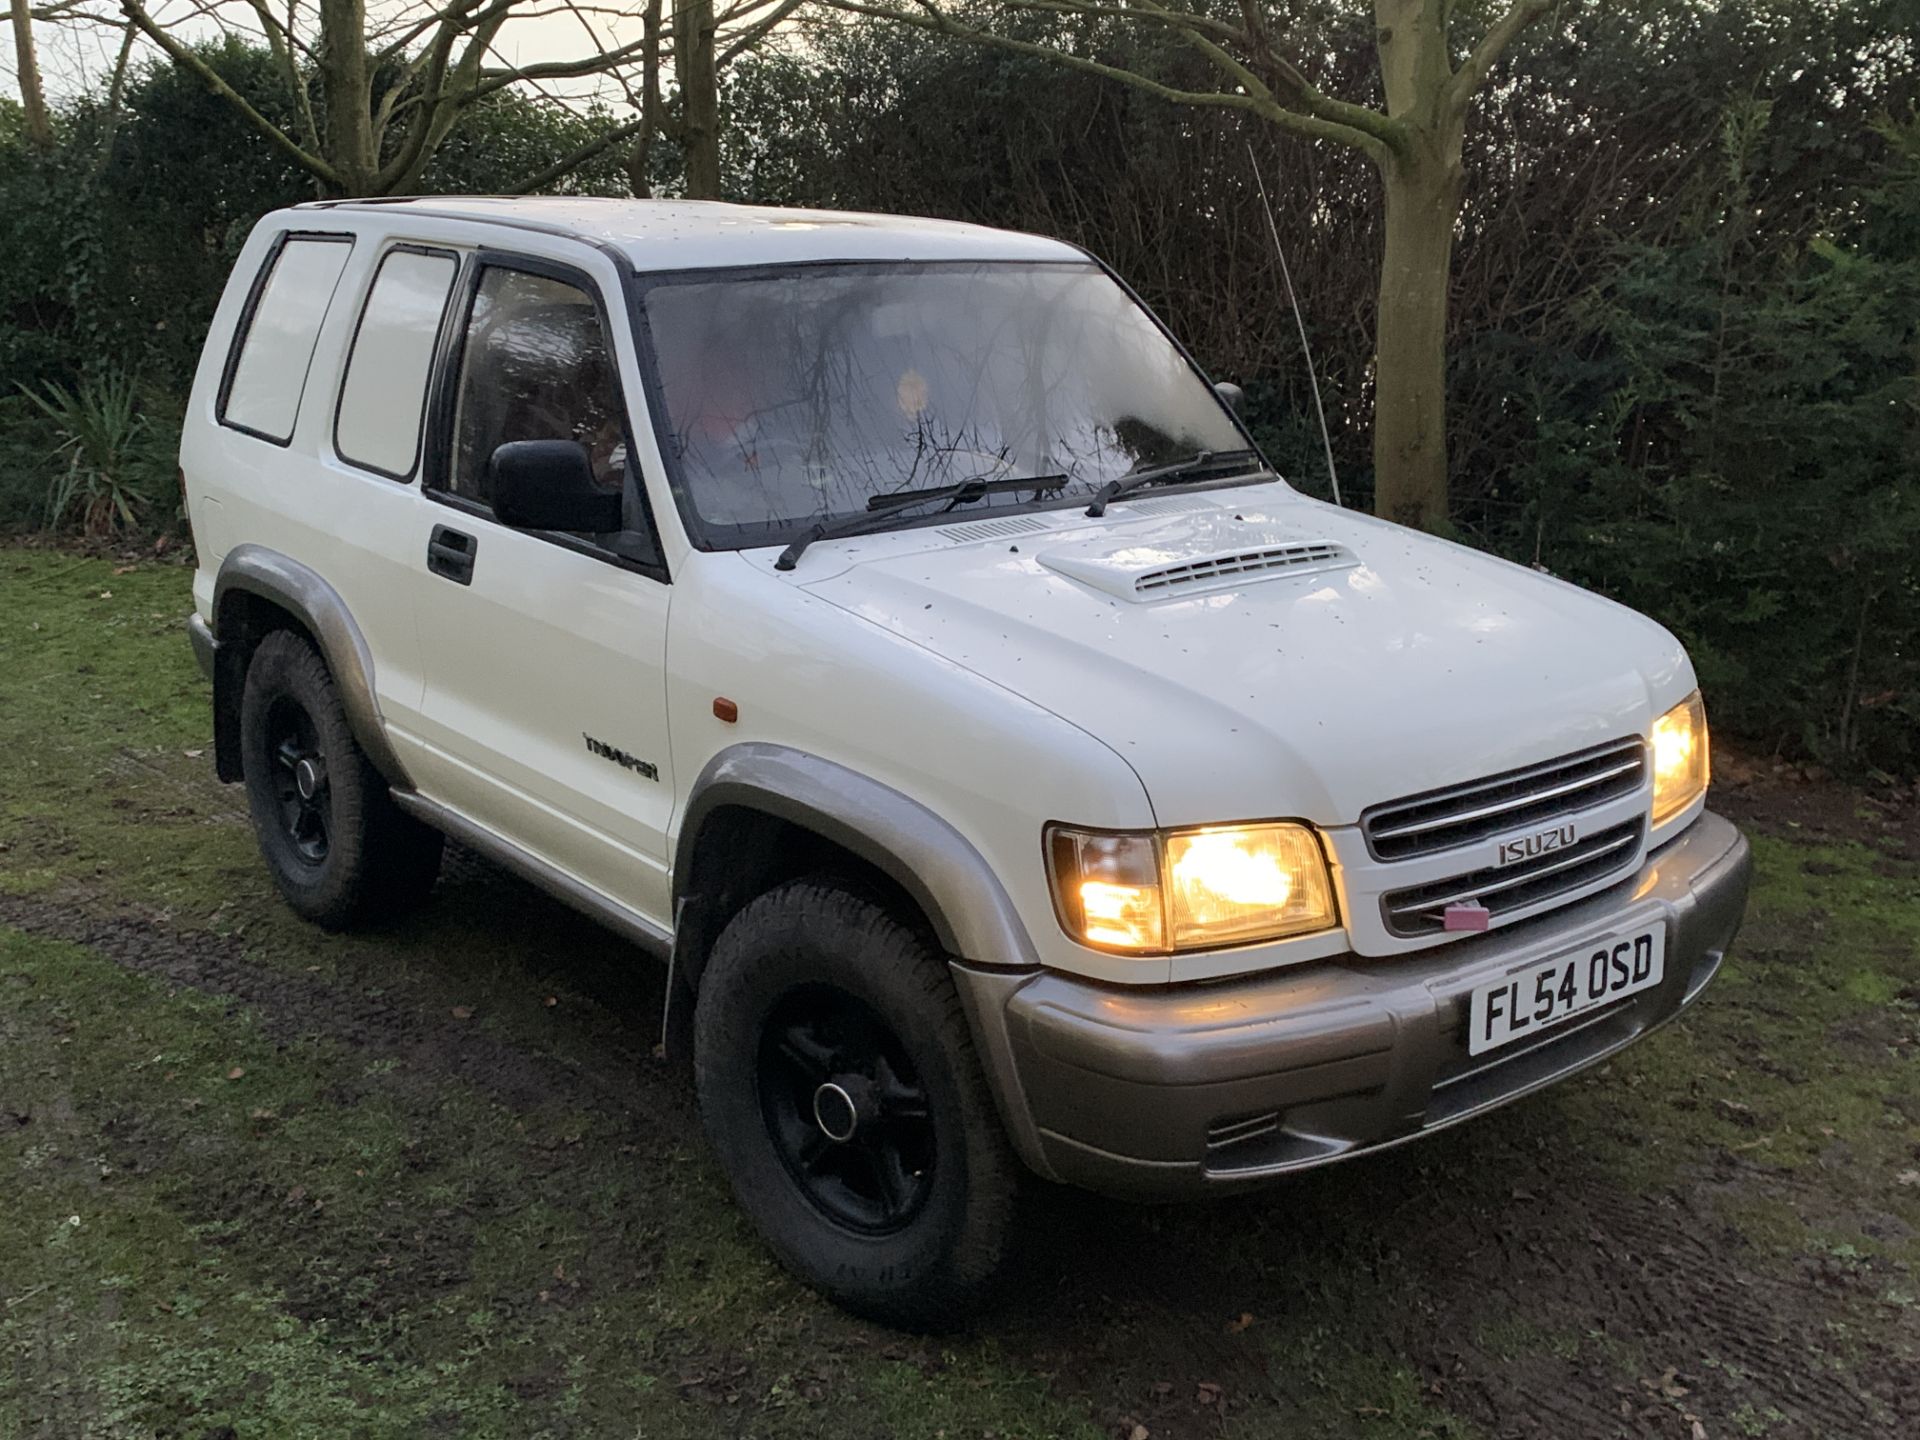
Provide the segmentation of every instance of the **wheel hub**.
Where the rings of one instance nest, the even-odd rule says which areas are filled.
[[[755,1083],[769,1139],[801,1193],[832,1222],[854,1232],[872,1235],[894,1233],[912,1222],[927,1202],[937,1161],[935,1128],[930,1098],[902,1041],[873,1009],[838,987],[816,984],[800,986],[777,1003],[763,1024]]]
[[[298,761],[294,771],[295,786],[302,801],[312,801],[325,782],[324,769],[316,757],[305,757]]]
[[[841,1075],[820,1085],[814,1094],[812,1109],[815,1121],[823,1135],[834,1144],[844,1144],[853,1140],[864,1118],[862,1100],[867,1100],[866,1111],[872,1108],[872,1083],[860,1075]]]
[[[322,864],[329,854],[332,819],[326,760],[321,748],[318,727],[304,707],[291,696],[278,697],[267,716],[267,749],[272,768],[268,780],[283,833],[297,860],[310,865]]]

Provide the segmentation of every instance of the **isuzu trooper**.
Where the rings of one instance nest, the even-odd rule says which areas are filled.
[[[743,1207],[786,1265],[848,1308],[898,1324],[939,1325],[966,1313],[1002,1266],[1024,1173],[1126,1196],[1179,1197],[1227,1192],[1433,1132],[1596,1064],[1674,1017],[1713,979],[1743,913],[1750,861],[1742,836],[1707,809],[1708,727],[1687,653],[1656,623],[1548,576],[1302,496],[1270,469],[1219,388],[1115,276],[1070,244],[954,223],[678,202],[438,199],[305,205],[264,218],[241,253],[195,379],[180,458],[199,559],[190,636],[212,681],[218,775],[244,784],[266,865],[292,908],[329,928],[376,919],[426,894],[448,835],[596,917],[669,964],[668,1042],[691,1055],[705,1127]]]

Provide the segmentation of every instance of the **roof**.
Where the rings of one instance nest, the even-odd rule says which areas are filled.
[[[736,205],[717,202],[576,197],[501,198],[452,196],[324,202],[298,209],[407,210],[413,214],[562,232],[623,251],[638,271],[849,260],[1084,260],[1079,249],[1053,239],[958,222],[891,215]]]

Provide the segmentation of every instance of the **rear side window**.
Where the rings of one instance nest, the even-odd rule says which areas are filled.
[[[269,259],[243,317],[223,387],[219,415],[225,424],[284,446],[291,438],[318,334],[351,249],[350,236],[288,236]]]
[[[336,420],[335,441],[339,456],[351,463],[403,481],[410,478],[418,458],[422,415],[439,326],[459,264],[452,253],[404,247],[391,250],[381,261],[358,326],[347,363]]]

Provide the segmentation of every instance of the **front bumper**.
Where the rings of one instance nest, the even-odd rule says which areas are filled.
[[[1751,875],[1750,847],[1731,822],[1707,812],[1627,880],[1573,905],[1481,937],[1394,960],[1348,957],[1220,983],[1140,989],[1101,985],[1054,972],[1005,972],[956,964],[955,970],[1009,1132],[1028,1162],[1048,1178],[1137,1198],[1173,1198],[1226,1191],[1419,1136],[1539,1089],[1613,1055],[1670,1019],[1698,996],[1715,974],[1742,919]],[[1540,1035],[1473,1058],[1466,1051],[1468,997],[1477,986],[1598,937],[1664,919],[1668,926],[1665,979],[1653,989],[1566,1021]]]

